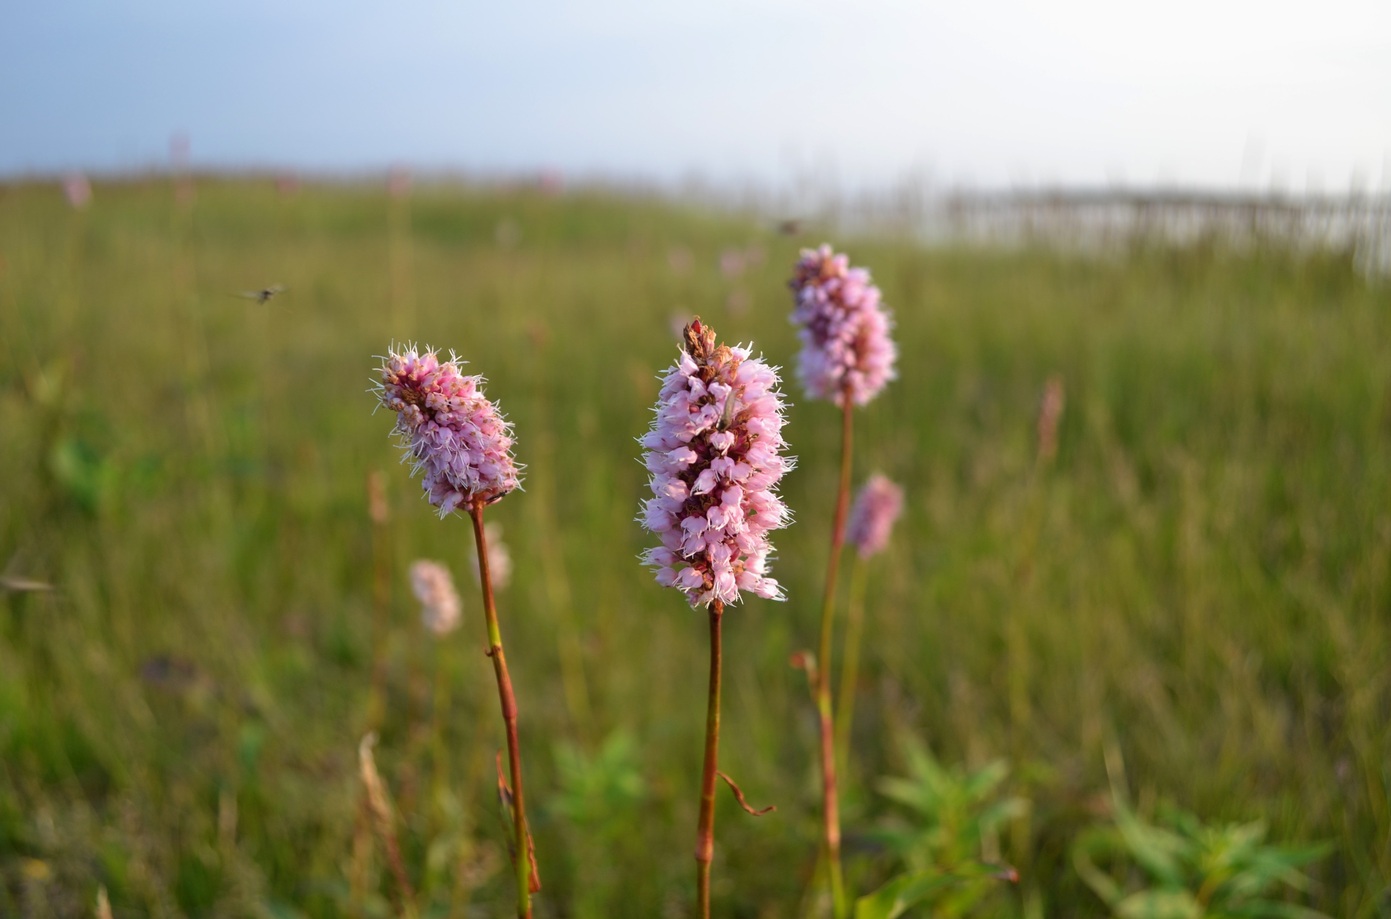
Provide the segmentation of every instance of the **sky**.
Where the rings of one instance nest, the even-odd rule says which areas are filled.
[[[781,0],[527,2],[304,0],[55,0],[51,3],[11,3],[0,16],[0,175],[148,169],[167,165],[172,137],[186,137],[193,167],[357,173],[398,166],[502,178],[548,171],[574,177],[661,183],[691,180],[787,188],[814,182],[845,188],[889,188],[905,182],[945,189],[1166,186],[1298,192],[1391,191],[1391,4],[1384,0],[1328,0],[1322,3],[1177,0],[1160,4],[1055,0],[1046,3]]]

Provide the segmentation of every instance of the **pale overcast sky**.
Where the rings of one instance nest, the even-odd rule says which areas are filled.
[[[115,0],[9,3],[0,19],[0,174],[141,168],[166,163],[171,136],[188,136],[194,166],[366,170],[398,164],[496,175],[554,169],[568,175],[668,180],[696,174],[715,180],[780,184],[815,175],[872,187],[915,175],[938,187],[1034,187],[1047,184],[1176,184],[1308,191],[1391,190],[1391,1],[1351,0],[1300,3],[1194,0],[1144,4],[1074,0],[1033,3],[790,0],[447,2]]]

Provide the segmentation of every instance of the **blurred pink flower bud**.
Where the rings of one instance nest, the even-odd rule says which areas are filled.
[[[855,546],[861,558],[867,558],[883,550],[887,545],[892,527],[903,510],[904,500],[902,488],[881,474],[876,473],[869,478],[857,496],[850,514],[847,530],[847,541]]]
[[[437,636],[443,636],[457,628],[461,620],[461,602],[448,569],[441,563],[429,560],[417,560],[410,566],[410,578],[413,592],[422,607],[422,623]]]
[[[89,181],[85,175],[80,173],[73,173],[64,178],[63,185],[64,195],[70,207],[77,210],[85,209],[92,200],[92,189]]]

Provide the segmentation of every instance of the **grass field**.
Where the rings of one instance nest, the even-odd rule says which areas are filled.
[[[706,621],[636,561],[649,539],[634,520],[646,484],[638,448],[679,323],[697,312],[727,340],[749,342],[786,370],[790,440],[800,463],[782,489],[797,522],[774,538],[787,604],[754,600],[726,616],[726,690],[721,765],[770,816],[749,819],[721,792],[714,879],[718,916],[802,916],[817,853],[816,719],[791,653],[814,645],[836,476],[839,413],[799,393],[786,279],[800,247],[823,242],[824,226],[790,239],[756,218],[598,193],[421,186],[403,200],[376,188],[201,178],[192,203],[161,180],[98,184],[90,207],[72,211],[53,184],[0,185],[0,565],[54,589],[0,592],[0,916],[89,916],[101,884],[118,916],[334,916],[391,914],[392,879],[379,852],[362,853],[357,762],[376,651],[383,655],[388,693],[377,761],[398,805],[406,863],[427,915],[508,915],[513,900],[492,761],[503,739],[471,568],[468,520],[435,518],[387,437],[393,418],[373,410],[372,371],[393,339],[456,349],[514,422],[526,489],[489,509],[511,551],[515,575],[498,600],[519,703],[528,800],[544,883],[538,916],[679,917],[689,909],[705,695]],[[1046,248],[922,248],[902,239],[831,239],[873,273],[896,317],[901,378],[857,416],[857,483],[876,468],[905,485],[908,505],[888,553],[874,560],[845,817],[851,886],[866,893],[894,867],[866,834],[893,809],[875,782],[901,773],[914,740],[952,767],[1008,761],[1008,792],[1032,803],[998,840],[1021,882],[994,894],[978,915],[1086,917],[1107,914],[1075,869],[1072,841],[1110,818],[1113,784],[1147,817],[1169,801],[1216,825],[1261,819],[1277,844],[1328,844],[1295,901],[1338,917],[1391,916],[1391,311],[1386,283],[1366,280],[1345,253],[1140,242],[1106,257]],[[448,562],[465,595],[464,627],[439,643],[422,629],[404,570],[418,556]],[[378,545],[391,566],[388,635],[372,640],[374,543],[366,481],[382,470],[392,516]],[[1033,425],[1046,379],[1057,374],[1068,394],[1055,463],[1037,464]],[[264,305],[232,294],[275,282],[287,290]],[[719,270],[726,249],[744,255],[742,274]]]

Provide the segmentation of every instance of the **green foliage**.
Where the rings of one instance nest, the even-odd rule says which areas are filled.
[[[567,822],[566,835],[570,841],[571,877],[567,880],[572,889],[574,916],[600,918],[609,915],[614,904],[643,886],[640,868],[624,876],[609,869],[613,860],[633,859],[629,864],[640,865],[641,851],[632,844],[632,828],[642,819],[640,809],[649,791],[639,769],[638,746],[632,734],[621,730],[611,733],[592,756],[573,743],[561,742],[555,749],[557,787],[546,803]]]
[[[1327,846],[1292,848],[1265,843],[1267,829],[1263,822],[1207,826],[1191,814],[1172,807],[1164,809],[1157,824],[1146,823],[1117,796],[1113,800],[1113,825],[1086,830],[1075,842],[1072,853],[1079,874],[1118,919],[1318,919],[1325,914],[1275,898],[1283,889],[1307,890],[1310,882],[1300,869],[1327,854]]]
[[[588,837],[606,839],[621,835],[634,810],[646,794],[646,786],[638,767],[636,742],[632,735],[620,730],[611,734],[593,756],[586,755],[576,744],[561,742],[555,749],[558,785],[552,807]]]
[[[903,778],[887,777],[877,782],[879,791],[903,809],[886,819],[881,829],[871,834],[905,869],[873,894],[857,900],[855,919],[890,919],[917,905],[929,906],[935,916],[957,916],[971,914],[1006,880],[1016,880],[1013,869],[998,863],[1000,830],[1010,821],[1026,814],[1030,806],[1026,799],[1006,795],[1001,787],[1009,774],[1006,764],[998,759],[974,771],[941,765],[923,744],[911,739],[904,744],[909,775]]]
[[[1000,869],[978,864],[960,866],[948,873],[937,869],[904,873],[895,877],[871,894],[857,898],[854,909],[854,919],[894,919],[917,907],[928,907],[933,915],[950,916],[966,914],[975,908],[987,886],[1014,879]]]

